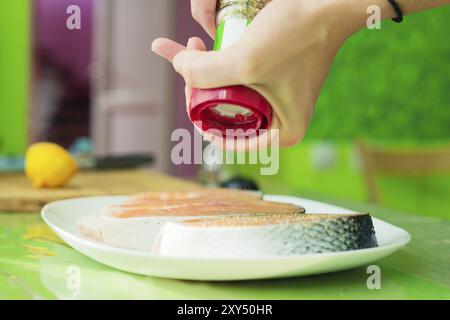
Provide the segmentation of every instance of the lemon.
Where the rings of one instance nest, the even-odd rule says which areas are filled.
[[[31,145],[26,152],[25,171],[27,176],[35,187],[42,188],[54,188],[63,186],[78,172],[78,166],[74,158],[63,148],[57,144],[44,142]]]

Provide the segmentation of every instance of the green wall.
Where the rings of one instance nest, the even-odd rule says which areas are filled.
[[[23,153],[26,147],[27,135],[27,126],[26,122],[29,93],[30,57],[31,48],[30,47],[30,18],[31,4],[29,0],[15,0],[11,1],[1,0],[0,3],[0,155],[17,155]]]
[[[367,186],[361,170],[361,164],[356,145],[345,142],[331,143],[326,141],[325,145],[333,150],[332,161],[325,167],[317,167],[317,161],[320,156],[317,152],[317,148],[323,149],[324,142],[305,142],[293,148],[282,148],[280,155],[280,165],[278,174],[273,176],[261,176],[259,165],[231,165],[227,167],[230,173],[251,178],[256,181],[264,192],[271,194],[288,194],[331,202],[338,200],[345,200],[357,202],[368,202]],[[380,204],[384,207],[409,213],[450,219],[450,172],[432,175],[420,175],[408,177],[385,174],[376,174],[376,183],[381,199]],[[410,145],[397,145],[396,148],[406,147],[410,149]]]
[[[347,141],[362,136],[372,139],[391,140],[448,140],[450,136],[450,5],[414,14],[405,18],[404,22],[397,24],[389,20],[383,21],[381,30],[363,30],[356,34],[346,42],[337,55],[319,99],[306,139],[334,140]]]

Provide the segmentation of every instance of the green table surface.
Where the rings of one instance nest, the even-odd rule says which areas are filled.
[[[0,213],[0,298],[5,299],[204,299],[450,299],[450,221],[401,213],[365,204],[335,202],[336,204],[360,211],[366,211],[375,216],[407,230],[412,236],[412,241],[402,250],[388,257],[374,263],[381,268],[381,289],[367,289],[367,266],[360,267],[345,271],[313,276],[270,280],[225,282],[201,282],[164,279],[122,272],[101,264],[79,253],[64,243],[48,228],[37,214]],[[80,273],[81,290],[74,296],[69,289],[71,266],[76,266]]]

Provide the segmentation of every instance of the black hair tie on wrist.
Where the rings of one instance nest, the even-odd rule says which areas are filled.
[[[397,23],[399,23],[403,21],[403,13],[400,7],[396,1],[397,0],[388,0],[391,5],[393,8],[397,16],[394,18],[392,18],[393,21]]]

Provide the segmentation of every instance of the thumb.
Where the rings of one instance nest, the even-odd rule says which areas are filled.
[[[173,65],[176,71],[183,76],[187,85],[196,88],[212,88],[240,84],[241,80],[239,78],[238,65],[231,50],[217,51],[181,50],[173,59]]]

